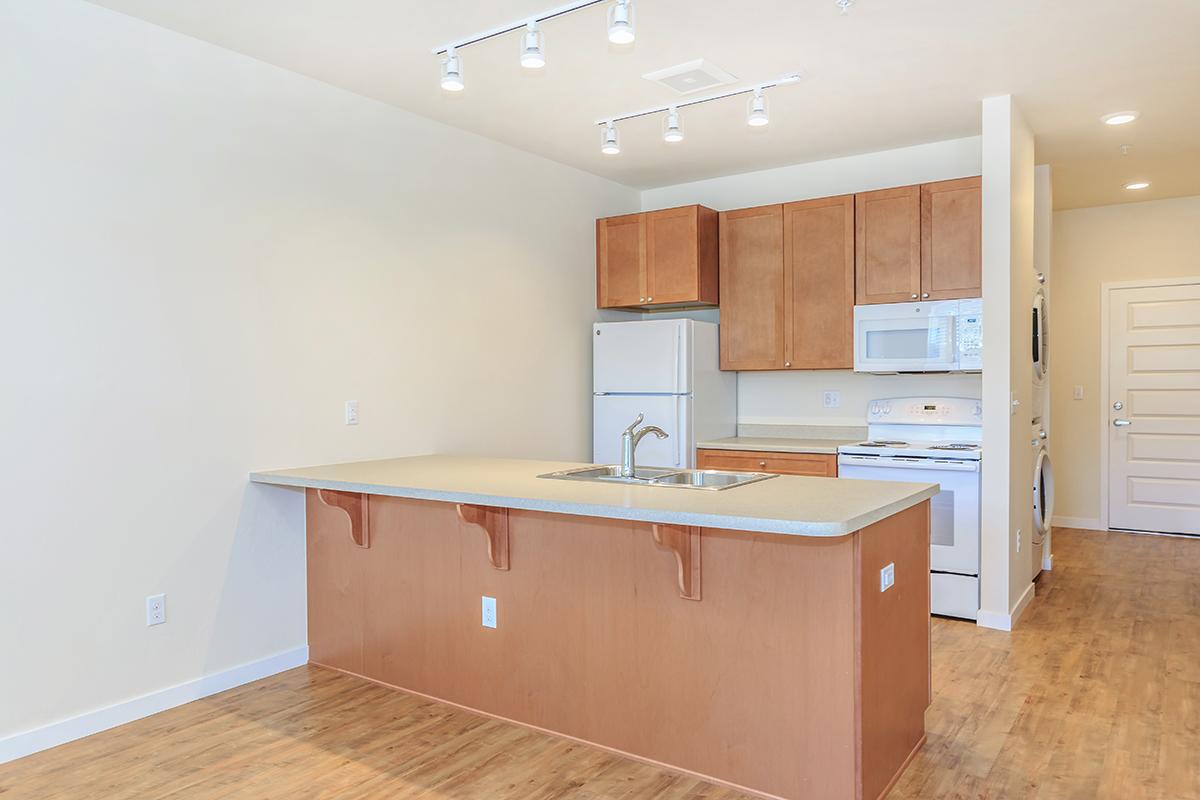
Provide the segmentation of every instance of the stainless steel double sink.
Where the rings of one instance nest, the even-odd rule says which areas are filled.
[[[550,479],[667,487],[719,491],[777,477],[773,474],[766,473],[713,470],[658,468],[654,467],[638,467],[632,477],[622,476],[620,465],[603,465],[566,470],[539,475],[539,478]]]

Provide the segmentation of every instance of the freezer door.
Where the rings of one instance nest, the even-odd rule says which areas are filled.
[[[683,395],[599,395],[594,397],[594,439],[593,462],[600,464],[619,464],[621,457],[621,434],[637,417],[639,413],[644,414],[643,425],[656,425],[669,434],[669,438],[661,440],[651,434],[643,438],[637,449],[636,456],[637,463],[643,466],[673,467],[686,468],[693,466],[694,454],[691,438],[691,398]]]
[[[689,320],[654,320],[611,323],[598,323],[593,326],[594,370],[593,392],[618,394],[691,393]]]

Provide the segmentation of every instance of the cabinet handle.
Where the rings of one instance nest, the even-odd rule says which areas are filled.
[[[639,300],[641,302],[645,302],[646,300],[646,298],[644,297],[640,297]]]
[[[918,295],[917,293],[913,293],[912,295],[911,293],[911,299],[918,299]]]
[[[766,462],[764,461],[760,461],[759,464],[760,468],[765,468],[766,466]]]
[[[647,297],[646,300],[647,302],[651,302],[653,301],[653,297]]]
[[[785,363],[785,367],[791,367],[791,363],[790,361],[786,361]]]
[[[921,297],[926,299],[929,298],[929,293],[927,292],[923,292]]]

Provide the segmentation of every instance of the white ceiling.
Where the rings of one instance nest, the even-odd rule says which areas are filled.
[[[1053,164],[1056,207],[1067,208],[1200,193],[1200,2],[1193,0],[858,0],[847,16],[839,15],[834,0],[637,0],[637,43],[626,48],[611,46],[605,36],[606,3],[545,22],[548,67],[537,75],[519,68],[515,33],[463,49],[467,90],[456,96],[440,91],[434,46],[552,8],[561,0],[425,0],[92,0],[111,8],[634,187],[648,188],[709,177],[978,134],[981,97],[1012,93],[1037,134],[1038,160]],[[746,128],[744,98],[727,99],[684,111],[685,142],[674,145],[662,143],[657,116],[621,124],[622,154],[602,156],[595,119],[668,103],[679,95],[640,78],[641,74],[703,57],[749,84],[802,69],[804,81],[771,92],[771,125],[765,131]],[[1143,112],[1140,121],[1118,129],[1100,124],[1101,114],[1126,108]],[[1152,188],[1134,193],[1121,188],[1132,179],[1149,179]],[[1120,144],[1134,145],[1129,156],[1119,155]]]

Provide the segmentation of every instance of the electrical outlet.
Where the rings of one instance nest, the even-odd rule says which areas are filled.
[[[146,625],[151,626],[165,623],[166,619],[165,602],[165,594],[159,594],[146,597]]]
[[[895,567],[894,562],[888,564],[880,570],[880,593],[885,592],[895,584]]]
[[[1075,385],[1073,392],[1073,399],[1078,400],[1084,399],[1084,385]]]
[[[836,408],[840,407],[840,391],[832,391],[828,390],[823,393],[823,404],[825,408]]]
[[[359,422],[359,404],[357,400],[345,401],[345,425],[357,425]]]
[[[492,597],[482,596],[482,623],[483,627],[497,629],[497,610],[496,599]]]
[[[1022,533],[1021,529],[1017,529],[1016,534],[1016,552],[1020,553],[1022,542]]]

